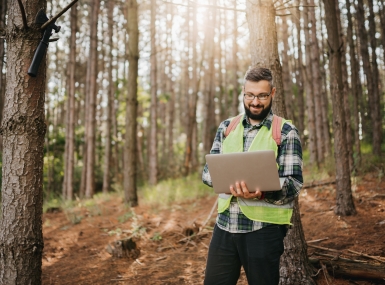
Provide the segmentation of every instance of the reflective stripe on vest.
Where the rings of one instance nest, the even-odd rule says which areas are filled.
[[[293,208],[293,202],[282,205],[276,205],[268,203],[262,200],[255,200],[236,197],[241,210],[244,215],[251,220],[276,224],[290,224]],[[267,150],[273,150],[277,157],[278,149],[277,145],[272,136],[272,131],[273,127],[271,126],[270,131],[266,126],[262,126],[255,137],[248,151]],[[244,129],[242,121],[228,136],[223,142],[222,153],[243,152],[243,137]],[[224,212],[229,206],[233,195],[220,194],[218,200],[218,213]],[[282,119],[281,130],[284,123],[289,121]]]

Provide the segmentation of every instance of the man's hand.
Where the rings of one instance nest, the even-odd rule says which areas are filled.
[[[230,186],[230,190],[232,195],[236,197],[240,197],[248,199],[255,199],[253,198],[262,199],[263,197],[263,193],[258,189],[257,188],[255,192],[249,192],[249,191],[245,183],[243,182],[240,183],[238,182],[235,183],[235,189],[233,185]]]

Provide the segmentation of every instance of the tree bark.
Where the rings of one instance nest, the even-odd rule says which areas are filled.
[[[64,157],[65,165],[64,169],[63,192],[63,199],[73,200],[73,188],[74,166],[74,157],[75,151],[74,147],[75,141],[75,78],[76,56],[76,43],[77,21],[77,3],[72,8],[70,13],[71,21],[70,52],[69,56],[68,71],[68,88],[67,111],[66,136],[65,145],[65,152]]]
[[[150,119],[150,135],[149,142],[150,140],[149,151],[149,181],[150,185],[156,185],[157,183],[158,167],[157,144],[157,96],[157,74],[156,51],[156,27],[155,23],[156,19],[156,8],[157,10],[156,0],[151,0],[151,54],[150,58],[151,64],[151,96]]]
[[[89,59],[90,63],[89,76],[88,98],[89,98],[87,106],[86,104],[87,112],[87,116],[86,153],[86,164],[85,197],[90,198],[95,194],[95,175],[94,171],[95,165],[96,129],[96,121],[97,87],[97,71],[98,53],[97,49],[98,43],[97,31],[100,6],[100,0],[94,0],[93,5],[91,5],[90,39],[90,54]]]
[[[346,59],[346,54],[344,51],[341,55],[341,67],[343,87],[343,103],[345,116],[346,126],[346,149],[348,157],[349,167],[351,173],[353,170],[353,140],[351,122],[350,101],[349,99],[350,95],[350,91],[348,81],[348,73]],[[346,47],[345,38],[342,29],[339,5],[336,1],[336,11],[337,19],[338,31],[340,38],[340,42],[346,51]]]
[[[126,4],[128,5],[127,22],[127,28],[129,36],[128,50],[129,68],[129,75],[127,83],[128,85],[128,92],[126,104],[126,126],[125,149],[124,155],[125,159],[124,184],[125,202],[130,204],[132,206],[137,206],[138,202],[136,181],[137,167],[137,156],[136,152],[137,136],[137,105],[138,107],[137,94],[138,87],[137,85],[138,71],[139,49],[138,45],[139,41],[138,16],[138,5],[136,0],[131,0]]]
[[[108,41],[109,48],[108,59],[108,80],[109,84],[108,89],[107,103],[106,112],[106,134],[104,154],[104,163],[103,186],[103,193],[108,193],[110,189],[111,181],[111,171],[112,162],[111,164],[112,154],[112,146],[111,142],[112,132],[112,117],[114,105],[114,91],[113,84],[114,84],[112,76],[113,68],[112,64],[113,62],[113,56],[112,52],[113,46],[113,36],[114,38],[113,30],[113,26],[114,22],[113,19],[114,1],[109,1],[107,5],[108,5]]]
[[[27,72],[41,37],[40,26],[34,24],[36,15],[41,8],[46,9],[46,0],[31,0],[23,2],[29,27],[26,29],[23,25],[20,9],[17,1],[9,2],[8,24],[6,28],[7,54],[7,63],[5,104],[4,115],[1,130],[3,137],[2,196],[2,207],[0,223],[0,284],[41,284],[43,240],[42,231],[43,173],[44,140],[46,129],[44,109],[46,70],[46,61],[42,60],[36,78],[29,77]]]
[[[355,159],[354,163],[353,170],[360,165],[361,157],[360,141],[359,132],[360,132],[359,127],[360,122],[359,121],[360,116],[359,103],[358,105],[359,99],[362,95],[362,89],[361,82],[359,74],[359,66],[356,54],[355,45],[353,37],[353,24],[352,17],[350,9],[351,7],[350,0],[346,0],[347,18],[348,23],[347,30],[347,37],[349,48],[350,61],[351,71],[351,89],[353,100],[353,109],[354,135],[354,139],[355,151],[353,152],[353,156]]]
[[[309,21],[311,25],[311,53],[310,58],[311,58],[312,80],[313,94],[314,98],[315,114],[316,139],[317,143],[316,146],[317,156],[319,163],[323,162],[325,158],[325,141],[323,137],[323,128],[326,127],[323,123],[322,112],[322,79],[320,71],[321,70],[320,61],[320,54],[317,36],[317,25],[314,8],[307,8],[308,13],[309,17]],[[314,0],[311,0],[308,2],[310,6],[315,6]]]
[[[239,98],[239,94],[238,90],[239,86],[238,79],[238,55],[237,57],[238,49],[238,19],[237,14],[239,13],[235,10],[234,10],[233,14],[233,27],[234,31],[232,37],[233,37],[232,58],[233,80],[232,101],[231,116],[235,116],[238,114]],[[234,0],[234,9],[237,7],[237,0]]]
[[[373,96],[374,92],[374,85],[378,83],[374,81],[372,71],[370,63],[370,57],[368,49],[368,34],[366,30],[365,25],[361,24],[365,22],[365,12],[363,4],[363,0],[358,0],[356,7],[356,17],[358,29],[359,44],[362,61],[367,84],[367,90],[368,106],[369,106],[367,110],[368,116],[366,116],[367,121],[366,125],[371,126],[365,130],[368,133],[374,138],[374,132],[375,132],[373,127],[375,118],[373,110],[375,102]]]
[[[297,39],[298,53],[298,57],[296,61],[296,81],[298,89],[298,94],[297,98],[298,106],[298,118],[297,127],[300,134],[301,142],[305,144],[304,132],[305,128],[305,119],[304,86],[302,72],[302,50],[301,48],[302,44],[301,37],[300,12],[296,10],[295,12],[293,11],[294,15],[293,19],[297,30]],[[295,5],[299,6],[301,0],[296,0]]]
[[[373,80],[373,93],[368,95],[372,97],[372,103],[373,103],[370,107],[372,115],[373,125],[373,154],[377,156],[381,156],[382,151],[381,150],[383,127],[382,126],[383,119],[381,115],[381,105],[379,84],[381,86],[378,67],[376,50],[377,46],[376,32],[369,32],[370,42],[370,46],[372,51],[371,56],[371,65]],[[376,26],[375,17],[373,9],[373,0],[368,0],[369,16],[368,15],[369,27],[369,31],[376,31]]]
[[[208,63],[207,62],[208,68],[206,69],[207,75],[205,79],[206,92],[204,105],[205,113],[204,123],[203,130],[203,145],[205,154],[210,152],[212,142],[214,139],[216,129],[215,120],[215,107],[214,103],[215,93],[215,68],[214,64],[215,52],[215,43],[214,39],[215,35],[216,15],[216,10],[217,9],[213,8],[209,11],[210,15],[209,19],[209,25],[207,33],[208,37],[207,57]],[[216,0],[213,0],[212,4],[215,6],[216,4]]]
[[[4,39],[0,39],[0,126],[2,121],[3,115],[4,104],[5,86],[6,82],[5,81],[5,74],[2,73],[4,60],[5,50]],[[5,19],[7,8],[7,0],[0,0],[0,31],[4,30],[5,26]],[[2,137],[0,134],[0,153],[2,153],[3,148]]]
[[[307,146],[309,150],[310,156],[310,163],[319,166],[319,160],[317,151],[318,147],[317,132],[319,132],[316,126],[316,119],[314,98],[315,98],[314,92],[313,79],[313,71],[312,66],[313,64],[311,56],[312,50],[312,41],[310,33],[310,25],[308,13],[308,9],[304,9],[303,14],[302,12],[304,23],[304,32],[306,40],[305,47],[306,65],[302,67],[303,73],[304,83],[306,98],[307,124],[308,137],[308,142]],[[307,5],[308,1],[305,2]]]
[[[325,19],[328,35],[329,50],[330,82],[330,91],[332,95],[333,107],[333,120],[334,142],[334,153],[336,168],[336,206],[334,212],[338,215],[346,216],[356,214],[351,189],[350,173],[348,157],[346,147],[346,124],[343,101],[343,87],[341,65],[341,56],[342,51],[338,31],[336,9],[334,0],[324,0],[325,6]]]
[[[192,76],[192,87],[193,89],[192,94],[187,96],[189,99],[188,117],[187,124],[187,132],[186,145],[184,167],[184,175],[189,175],[192,165],[193,149],[193,133],[194,127],[196,123],[196,112],[198,97],[198,88],[197,84],[198,80],[197,76],[198,70],[198,62],[197,47],[196,49],[198,35],[197,20],[197,5],[195,2],[193,13],[193,35],[192,39],[193,55],[192,59],[193,63]]]
[[[247,20],[250,32],[250,46],[252,46],[251,52],[252,66],[269,67],[272,71],[275,83],[275,87],[277,88],[273,106],[275,114],[286,117],[283,89],[281,64],[279,60],[277,34],[275,20],[275,10],[271,0],[252,0],[247,2],[246,9]],[[281,285],[304,284],[315,284],[311,277],[312,274],[306,251],[306,245],[303,232],[297,199],[294,208],[292,220],[294,227],[289,231],[285,240],[285,251],[281,258],[281,267],[280,271],[281,275],[280,282]]]

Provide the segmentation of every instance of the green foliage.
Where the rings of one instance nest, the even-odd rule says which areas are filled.
[[[161,207],[167,207],[174,203],[179,203],[188,200],[192,200],[209,195],[215,195],[212,189],[202,183],[200,176],[197,172],[191,176],[174,179],[168,179],[160,182],[155,186],[150,186],[146,185],[138,189],[138,194],[140,199],[143,203]]]
[[[162,237],[160,233],[159,232],[155,232],[154,234],[150,239],[154,241],[158,241],[162,240]]]
[[[120,223],[124,223],[130,219],[134,216],[134,213],[130,211],[131,212],[127,212],[123,214],[124,215],[118,217],[119,224]]]

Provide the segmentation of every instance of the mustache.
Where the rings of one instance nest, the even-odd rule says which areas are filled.
[[[263,105],[257,104],[258,105],[251,104],[250,107],[256,107],[254,108],[265,107]]]

